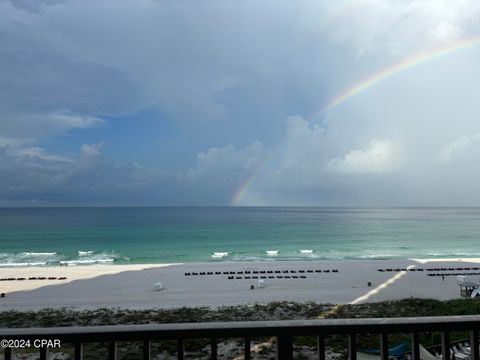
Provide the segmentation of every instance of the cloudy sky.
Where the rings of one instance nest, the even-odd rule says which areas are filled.
[[[188,1],[147,0],[0,0],[0,206],[111,205],[298,205],[347,206],[480,206],[480,4],[477,0]]]

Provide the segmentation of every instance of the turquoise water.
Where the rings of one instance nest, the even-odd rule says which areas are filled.
[[[365,209],[280,207],[167,207],[163,208],[38,208],[0,209],[0,266],[57,264],[63,262],[82,264],[103,263],[140,263],[218,261],[342,259],[384,259],[422,257],[480,257],[480,208]]]

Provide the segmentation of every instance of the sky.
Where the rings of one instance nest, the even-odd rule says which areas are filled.
[[[177,206],[202,205],[263,206],[480,206],[480,2],[473,0],[370,0],[276,1],[62,0],[0,0],[0,206]]]

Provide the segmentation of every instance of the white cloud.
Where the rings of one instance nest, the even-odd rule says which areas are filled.
[[[20,112],[16,113],[8,112],[0,115],[0,133],[5,143],[21,143],[32,142],[43,139],[50,136],[64,133],[76,129],[83,129],[99,127],[105,124],[105,121],[97,117],[91,116],[82,116],[65,110],[50,112],[34,112],[30,113]]]
[[[284,156],[283,165],[288,168],[290,167],[297,168],[297,172],[301,168],[318,169],[322,167],[322,160],[325,155],[326,148],[325,139],[325,128],[318,124],[312,124],[300,116],[289,116],[286,121],[286,150]]]
[[[245,148],[239,149],[230,144],[220,148],[211,148],[204,152],[198,153],[196,161],[196,165],[185,173],[179,175],[179,179],[194,184],[202,184],[210,186],[235,187],[253,173],[257,168],[267,158],[267,152],[263,145],[259,142],[255,142]]]
[[[178,176],[184,191],[189,185],[208,197],[221,190],[229,194],[254,173],[267,156],[271,159],[250,189],[263,205],[283,198],[284,203],[294,204],[298,199],[320,204],[342,198],[354,203],[373,193],[407,195],[426,194],[424,201],[435,200],[454,184],[473,199],[480,198],[479,191],[465,183],[466,173],[472,182],[480,180],[480,173],[458,160],[476,158],[479,134],[459,137],[478,125],[480,84],[479,51],[471,48],[404,69],[396,75],[375,83],[332,110],[317,117],[318,122],[308,121],[327,101],[359,81],[411,55],[480,34],[480,2],[473,0],[390,0],[266,2],[170,1],[38,1],[0,1],[0,67],[7,70],[0,72],[0,142],[1,192],[23,189],[27,191],[84,191],[142,187],[151,177],[138,165],[114,161],[103,156],[101,144],[85,144],[75,156],[45,151],[41,141],[73,130],[99,127],[109,115],[128,115],[146,109],[160,110],[160,119],[184,126],[175,135],[199,141],[191,148],[174,149],[171,153],[197,154],[199,143],[206,150],[197,156],[195,165]],[[439,155],[444,163],[459,163],[458,178],[450,178],[443,169],[437,169]],[[258,138],[261,142],[247,146],[209,147],[220,138],[226,144],[248,144]],[[175,168],[176,157],[160,165]],[[163,151],[176,141],[166,136]],[[386,190],[382,193],[375,180],[384,181]],[[414,183],[408,191],[397,184]],[[433,192],[439,179],[445,187]],[[283,120],[289,114],[302,114],[287,118],[286,129]]]
[[[462,136],[452,141],[440,151],[440,158],[442,162],[447,163],[452,163],[458,161],[470,159],[480,159],[480,132],[476,132],[471,134]]]
[[[392,172],[398,165],[397,161],[399,156],[398,153],[398,147],[392,141],[386,140],[381,140],[373,139],[367,148],[363,150],[360,149],[352,150],[343,156],[338,158],[331,159],[327,165],[327,169],[332,172],[351,174],[379,174]]]
[[[113,194],[121,195],[122,192],[131,190],[140,191],[147,188],[159,180],[159,175],[136,164],[128,163],[119,163],[104,157],[101,151],[102,144],[83,144],[78,156],[53,154],[39,147],[14,147],[8,146],[0,147],[0,203],[30,196],[34,198],[46,194],[50,194],[50,200],[58,196],[66,198],[74,198],[78,201],[82,201],[82,196],[96,193],[99,202]]]
[[[353,2],[349,1],[336,2],[334,7],[327,1],[318,3],[312,3],[306,11],[305,17],[309,19],[310,29],[327,34],[331,42],[348,43],[357,55],[366,55],[372,52],[377,54],[383,51],[383,56],[391,54],[406,54],[425,50],[433,46],[450,42],[472,31],[479,30],[478,19],[480,12],[480,4],[475,0],[450,1],[449,0],[362,0]]]
[[[96,157],[101,155],[101,151],[104,145],[103,141],[102,143],[98,143],[84,144],[81,147],[80,151],[81,157],[85,158],[89,158]]]
[[[73,164],[76,161],[70,156],[60,155],[58,154],[50,153],[39,147],[14,147],[10,149],[10,154],[19,157],[29,157],[44,161],[51,162],[56,162]]]

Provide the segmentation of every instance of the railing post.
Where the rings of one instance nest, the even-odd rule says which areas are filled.
[[[150,340],[144,340],[143,345],[143,360],[150,360]]]
[[[12,360],[12,348],[5,348],[4,351],[4,360]]]
[[[74,344],[74,359],[77,360],[83,360],[83,344],[78,342]]]
[[[213,360],[217,360],[217,340],[214,338],[212,338],[211,341],[211,359]]]
[[[450,350],[450,339],[449,332],[445,331],[444,330],[441,334],[441,345],[443,360],[449,360],[451,359]]]
[[[318,335],[317,336],[317,346],[318,360],[325,360],[325,340],[324,335],[320,334]]]
[[[411,336],[411,349],[412,359],[415,360],[420,360],[420,355],[419,338],[419,334],[417,333],[412,333]]]
[[[40,360],[47,360],[48,353],[48,349],[45,345],[45,347],[41,347],[40,350]]]
[[[251,358],[251,341],[250,337],[245,337],[244,342],[244,359],[246,360],[250,360]]]
[[[277,336],[277,360],[292,360],[293,358],[292,338],[289,336]]]
[[[184,358],[184,344],[183,339],[177,339],[177,359],[179,360],[183,360]]]
[[[356,334],[349,334],[348,337],[348,346],[349,356],[349,360],[356,360],[357,358],[357,349],[356,338]]]
[[[471,351],[470,360],[479,360],[479,335],[478,330],[471,330],[469,336],[470,334],[470,347]]]
[[[109,343],[109,347],[108,352],[109,354],[108,359],[111,360],[117,360],[117,345],[115,341],[113,341]]]
[[[388,334],[384,333],[382,333],[380,339],[381,360],[388,360],[389,356],[389,355]]]

